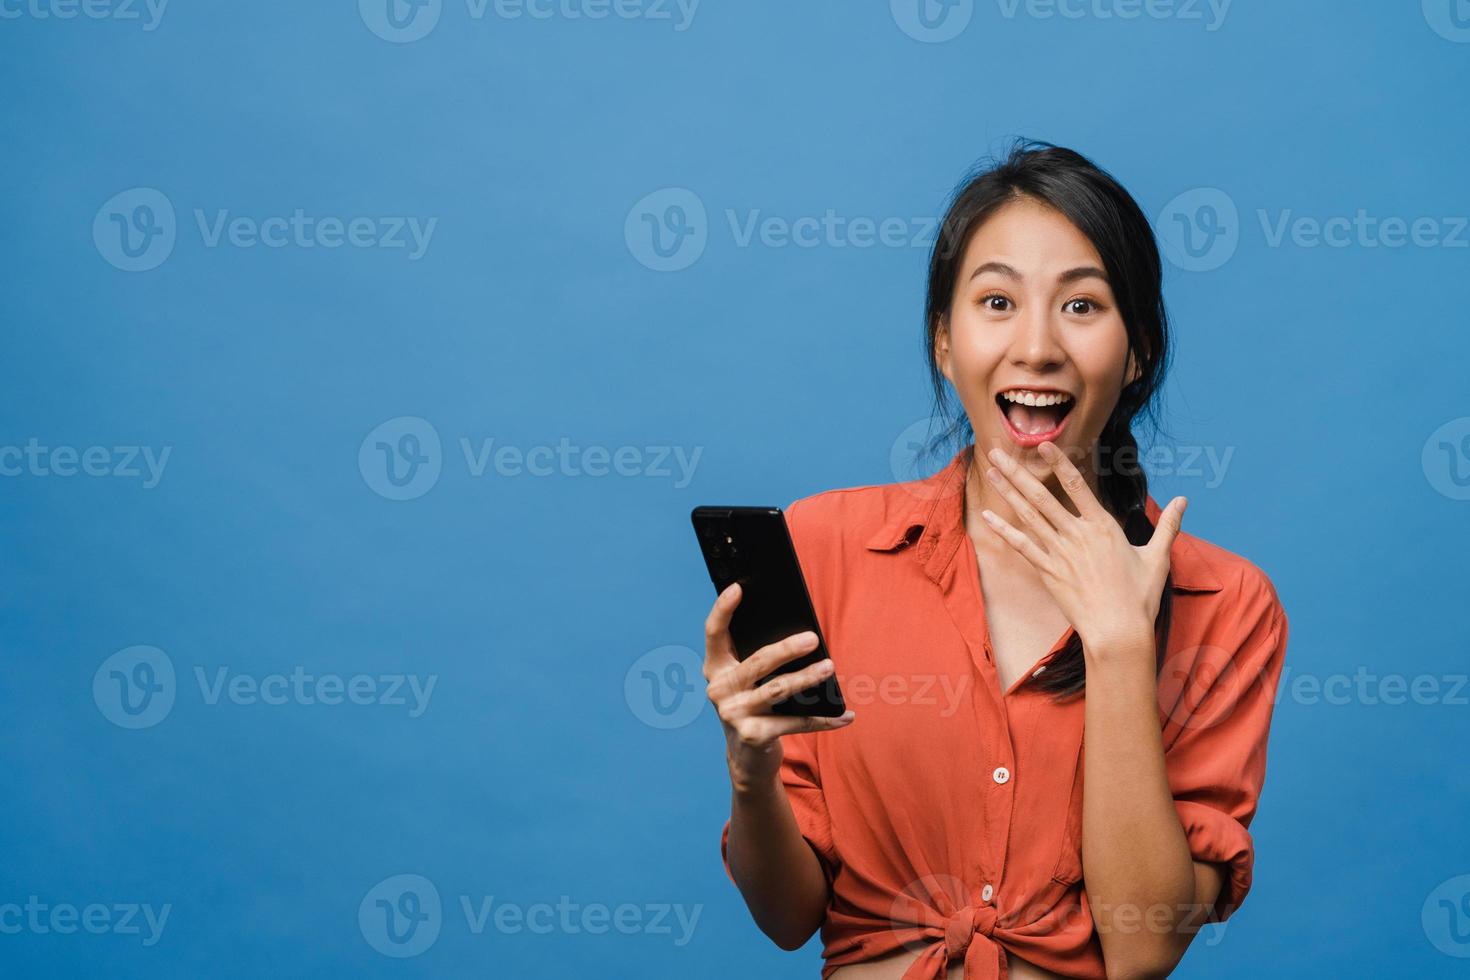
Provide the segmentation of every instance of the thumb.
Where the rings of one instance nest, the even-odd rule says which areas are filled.
[[[1173,498],[1161,512],[1153,535],[1148,544],[1149,551],[1167,567],[1171,545],[1181,530],[1183,515],[1188,504],[1187,498],[1181,496]]]

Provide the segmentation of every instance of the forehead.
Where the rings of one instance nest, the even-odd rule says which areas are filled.
[[[1082,265],[1104,266],[1101,257],[1089,239],[1065,216],[1050,206],[1031,198],[1023,198],[1006,203],[995,211],[973,232],[965,250],[960,279],[965,281],[978,265],[996,260],[1011,266],[1026,276],[1053,274]]]

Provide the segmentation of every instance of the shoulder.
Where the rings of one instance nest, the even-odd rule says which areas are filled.
[[[792,535],[812,549],[833,549],[862,548],[889,529],[912,522],[923,523],[926,481],[866,485],[832,489],[796,499],[785,509]]]
[[[845,527],[874,525],[879,526],[886,522],[893,492],[900,484],[876,484],[833,489],[798,498],[790,503],[786,512],[814,529],[838,530]]]
[[[1208,540],[1186,532],[1180,532],[1171,550],[1171,570],[1175,575],[1177,587],[1183,592],[1200,591],[1209,602],[1211,617],[1217,627],[1240,633],[1242,638],[1255,633],[1285,634],[1286,612],[1276,586],[1265,570],[1249,559]]]

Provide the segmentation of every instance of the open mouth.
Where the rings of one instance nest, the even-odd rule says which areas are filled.
[[[1057,437],[1065,426],[1067,418],[1076,401],[1072,394],[1052,389],[1011,388],[997,394],[996,402],[1008,432],[1016,443],[1025,447],[1033,447]]]

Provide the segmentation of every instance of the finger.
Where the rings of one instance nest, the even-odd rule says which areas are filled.
[[[1097,499],[1086,480],[1070,458],[1051,442],[1044,442],[1039,447],[1041,455],[1050,465],[1057,477],[1064,491],[1076,507],[1082,517],[1092,519],[1109,517],[1106,510]]]
[[[816,632],[805,631],[761,648],[741,663],[735,671],[740,689],[754,688],[760,679],[770,674],[779,667],[811,652],[819,645]]]
[[[1011,487],[1028,503],[1034,517],[1026,516],[1019,508],[1016,515],[1040,530],[1060,532],[1076,518],[1066,510],[1047,487],[1011,456],[998,449],[994,449],[987,455]],[[996,480],[996,485],[1004,490],[1006,485]]]
[[[751,711],[764,713],[773,705],[792,696],[808,690],[823,682],[835,672],[833,662],[828,658],[794,672],[778,675],[748,692],[744,697]]]
[[[739,604],[742,593],[740,584],[734,583],[721,592],[715,601],[705,622],[705,645],[704,676],[708,681],[737,664],[738,660],[732,638],[729,633],[729,625],[734,612]]]
[[[1048,549],[1057,545],[1058,530],[1031,505],[996,467],[988,467],[985,475],[1003,499],[1009,503],[1020,522],[1026,527],[1032,529],[1034,533]]]
[[[1014,549],[1040,570],[1049,567],[1048,556],[1031,537],[1016,529],[1003,519],[986,508],[981,513],[983,519]]]
[[[1171,547],[1182,527],[1182,518],[1188,503],[1187,498],[1181,496],[1173,498],[1160,514],[1153,534],[1147,546],[1148,550],[1156,555],[1167,565]]]
[[[767,744],[784,735],[835,730],[851,724],[856,714],[850,710],[841,716],[833,718],[820,717],[764,715],[747,718],[740,725],[741,739],[750,744]]]

